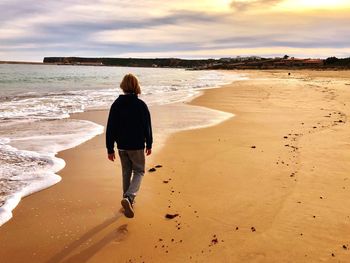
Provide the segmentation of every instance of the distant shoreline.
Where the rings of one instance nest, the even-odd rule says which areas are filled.
[[[180,68],[190,70],[301,70],[305,69],[316,70],[350,70],[350,58],[342,58],[330,57],[326,59],[302,58],[296,58],[285,55],[284,57],[266,58],[253,56],[247,57],[243,57],[212,59],[191,59],[169,58],[119,58],[97,57],[93,58],[81,57],[44,57],[43,62],[9,61],[0,61],[0,64],[16,64],[39,65],[57,65],[80,66],[136,67],[157,68]]]
[[[38,65],[42,65],[47,63],[39,62],[34,62],[18,61],[0,61],[0,64],[23,64]]]

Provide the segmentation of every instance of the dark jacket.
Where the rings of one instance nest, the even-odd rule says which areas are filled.
[[[153,144],[151,121],[150,113],[146,104],[134,94],[127,94],[125,95],[120,95],[114,102],[111,107],[108,120],[106,134],[106,146],[109,154],[114,152],[114,144],[116,141],[118,149],[129,150],[137,150],[145,148],[145,142],[147,149],[151,149]]]

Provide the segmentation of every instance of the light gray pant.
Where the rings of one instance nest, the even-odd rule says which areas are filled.
[[[123,191],[123,197],[127,197],[133,202],[136,195],[140,187],[142,179],[144,175],[145,169],[145,154],[143,149],[141,150],[119,150],[118,152],[120,157],[122,169]]]

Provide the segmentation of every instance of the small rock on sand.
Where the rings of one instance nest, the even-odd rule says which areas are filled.
[[[172,219],[180,215],[178,214],[167,214],[166,213],[165,218],[170,219]]]
[[[150,172],[155,172],[157,170],[155,168],[151,168],[147,171]]]
[[[155,168],[162,168],[164,166],[160,165],[156,165]]]

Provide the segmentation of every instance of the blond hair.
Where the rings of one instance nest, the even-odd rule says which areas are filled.
[[[137,94],[135,95],[141,94],[141,89],[137,77],[130,73],[125,75],[121,83],[120,82],[120,87],[123,91],[125,93],[130,93]]]

